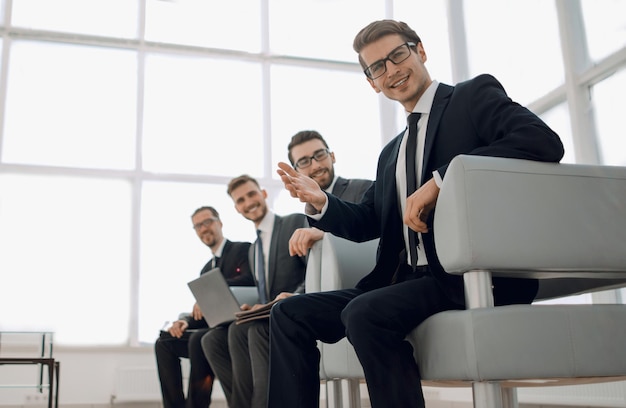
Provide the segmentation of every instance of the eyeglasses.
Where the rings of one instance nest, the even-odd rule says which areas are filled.
[[[211,217],[204,220],[193,225],[193,228],[197,231],[202,227],[210,227],[214,222],[218,220],[217,218]]]
[[[309,157],[304,157],[298,160],[295,164],[295,168],[304,168],[309,167],[312,163],[312,158],[319,162],[327,158],[330,153],[328,149],[321,149],[316,151],[315,151],[313,155]]]
[[[377,61],[372,64],[363,71],[369,79],[376,79],[383,75],[387,70],[386,62],[390,61],[396,65],[397,65],[409,58],[411,54],[411,47],[415,47],[417,45],[412,42],[407,42],[392,50],[387,56],[386,58]]]

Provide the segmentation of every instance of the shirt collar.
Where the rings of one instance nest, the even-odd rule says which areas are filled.
[[[264,234],[264,236],[268,236],[267,234],[271,235],[273,228],[275,220],[276,215],[270,210],[269,209],[267,213],[265,216],[259,225],[258,224],[257,230],[261,230]]]
[[[225,237],[220,244],[215,252],[213,253],[214,257],[221,257],[226,241]]]
[[[338,178],[339,177],[335,175],[335,176],[328,188],[325,191],[325,192],[332,193],[333,190]]]

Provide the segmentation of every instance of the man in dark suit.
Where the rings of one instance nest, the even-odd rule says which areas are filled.
[[[407,129],[387,144],[380,154],[376,180],[359,204],[351,204],[323,192],[314,181],[297,172],[285,163],[280,163],[278,172],[290,194],[304,202],[313,226],[354,241],[364,241],[380,237],[375,268],[352,289],[300,295],[278,303],[271,311],[271,349],[269,407],[318,407],[319,388],[317,340],[332,343],[346,336],[353,345],[364,370],[372,408],[400,407],[407,408],[424,408],[419,369],[412,355],[412,346],[403,339],[414,328],[430,316],[440,311],[465,308],[462,278],[446,274],[438,261],[434,245],[432,226],[433,213],[441,181],[451,160],[459,154],[494,156],[553,162],[558,162],[564,154],[560,138],[535,115],[509,98],[500,83],[492,76],[482,75],[453,87],[432,81],[425,66],[426,53],[418,35],[405,23],[389,20],[372,22],[355,37],[354,46],[369,83],[376,92],[401,103],[410,119]],[[494,279],[494,300],[497,305],[532,302],[537,290],[536,280]],[[409,185],[416,178],[416,191]]]
[[[316,181],[322,190],[348,202],[359,202],[365,192],[372,184],[372,180],[358,179],[346,179],[335,175],[334,165],[336,161],[334,152],[330,151],[329,146],[320,133],[314,130],[303,130],[293,135],[288,146],[288,158],[296,171],[311,178]],[[323,238],[323,231],[312,227],[296,229],[290,240],[290,253],[306,257],[308,251],[315,242]]]
[[[182,317],[173,323],[167,331],[162,331],[155,344],[155,351],[164,408],[181,408],[206,407],[210,405],[213,385],[214,373],[204,355],[201,345],[201,338],[209,329],[196,302],[190,315]],[[200,275],[218,266],[230,286],[254,286],[255,282],[250,269],[248,257],[250,242],[232,242],[224,238],[222,230],[223,226],[215,207],[205,206],[197,209],[191,216],[193,227],[201,241],[211,249],[213,256],[201,270]],[[187,399],[184,395],[181,366],[181,358],[188,358],[190,362],[190,370]]]
[[[255,179],[245,174],[234,179],[229,183],[227,191],[233,200],[236,210],[255,225],[259,237],[250,251],[250,259],[259,290],[260,303],[256,305],[242,305],[242,310],[253,310],[273,299],[283,299],[304,292],[306,262],[304,257],[289,255],[289,240],[295,229],[305,226],[305,216],[301,214],[292,214],[285,216],[278,216],[269,210],[266,202],[267,192],[261,188]],[[202,338],[202,347],[223,388],[230,408],[265,408],[267,399],[267,381],[269,361],[269,324],[266,318],[240,324],[232,324],[226,329],[212,330]]]

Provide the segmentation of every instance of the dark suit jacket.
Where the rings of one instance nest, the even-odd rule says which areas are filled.
[[[441,83],[437,89],[428,121],[421,180],[422,184],[430,179],[435,169],[443,178],[451,159],[460,154],[504,157],[553,162],[558,162],[563,156],[563,146],[558,136],[538,117],[525,108],[510,100],[499,82],[490,75],[482,75],[453,87]],[[392,277],[399,264],[404,261],[400,255],[404,251],[403,226],[397,198],[395,172],[402,132],[385,146],[379,157],[376,180],[359,204],[348,203],[328,194],[329,203],[327,211],[320,221],[310,220],[311,224],[321,229],[351,240],[360,242],[380,237],[376,264],[373,270],[356,285],[359,289],[370,290],[389,285]],[[428,257],[431,272],[454,302],[464,304],[463,284],[460,277],[446,274],[436,256],[433,237],[436,232],[432,228],[433,212],[428,221],[430,233],[422,234],[424,247]],[[536,293],[538,283],[533,280],[509,279],[494,279],[495,304],[531,302]]]
[[[333,188],[332,194],[339,198],[349,202],[359,202],[367,189],[371,186],[373,182],[372,180],[358,179],[345,179],[341,177],[338,177]]]
[[[302,214],[292,214],[284,216],[275,215],[275,218],[269,253],[268,268],[268,282],[269,300],[273,300],[280,292],[300,293],[304,293],[304,286],[306,266],[306,262],[304,257],[292,256],[289,253],[289,240],[295,230],[306,226],[306,217]],[[255,246],[252,245],[249,252],[249,261],[250,265],[254,265],[254,258]]]
[[[248,253],[251,246],[250,242],[232,242],[226,239],[220,260],[219,265],[221,272],[230,286],[254,286],[255,282],[250,265],[248,257]],[[190,316],[185,317],[189,325],[188,329],[195,329],[209,327],[204,320],[195,320]],[[211,258],[202,269],[200,273],[202,275],[213,268],[213,258]]]

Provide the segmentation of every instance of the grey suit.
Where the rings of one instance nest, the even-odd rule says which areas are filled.
[[[349,202],[357,203],[361,201],[362,196],[373,183],[373,180],[359,179],[345,179],[341,177],[338,177],[331,193],[335,196]]]
[[[239,325],[232,323],[229,327],[214,329],[202,338],[202,345],[206,356],[222,385],[230,408],[247,408],[254,407],[265,408],[267,399],[267,391],[269,360],[269,329],[268,318]],[[305,216],[301,214],[292,214],[283,217],[276,215],[272,232],[268,263],[268,277],[269,299],[274,299],[280,292],[303,293],[306,263],[304,258],[289,255],[289,239],[295,230],[306,226]],[[254,244],[249,251],[250,265],[254,265]]]

